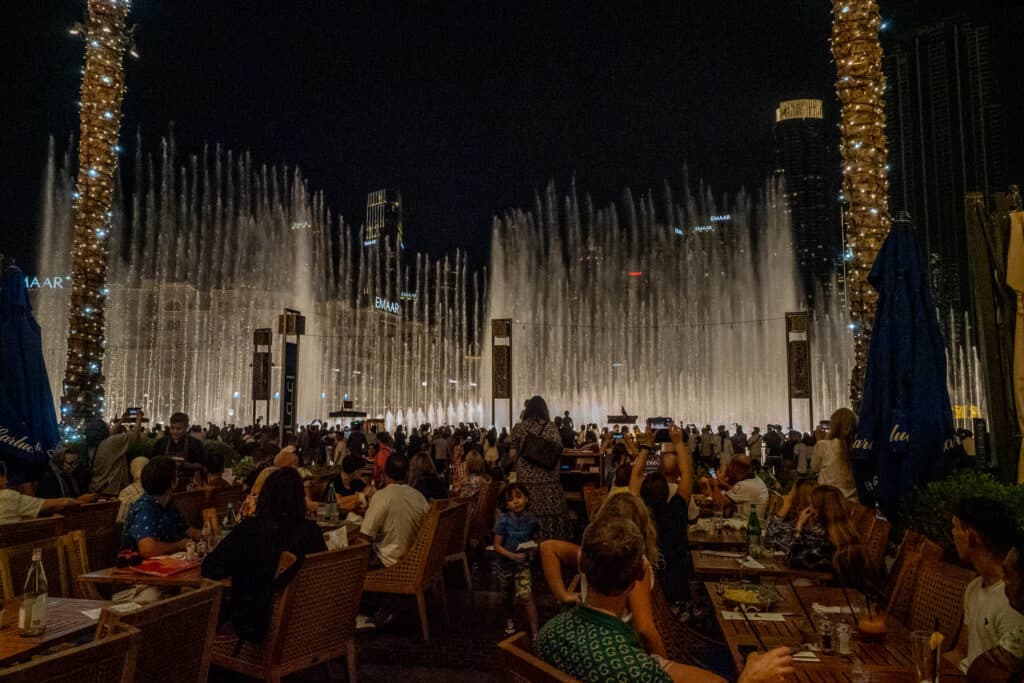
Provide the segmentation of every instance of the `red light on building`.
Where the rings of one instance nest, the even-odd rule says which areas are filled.
[[[640,277],[644,274],[643,273],[642,271],[631,271],[628,273],[630,277]]]

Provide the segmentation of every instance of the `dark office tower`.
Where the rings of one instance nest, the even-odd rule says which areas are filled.
[[[990,200],[994,192],[1005,191],[1003,121],[993,78],[988,27],[976,26],[966,17],[956,17],[901,35],[888,49],[884,64],[886,73],[890,175],[890,206],[894,216],[906,210],[917,226],[938,308],[944,312],[952,309],[958,313],[972,308],[965,220],[965,194],[978,191]]]
[[[838,218],[838,191],[833,179],[838,170],[830,154],[827,126],[823,117],[822,101],[815,99],[795,99],[781,102],[776,111],[775,139],[777,160],[776,170],[783,175],[804,291],[809,300],[813,297],[816,287],[828,283],[841,258],[842,242]]]
[[[372,288],[374,295],[398,301],[402,284],[400,278],[401,255],[404,250],[403,219],[401,197],[398,190],[382,189],[367,194],[366,217],[363,240],[363,256],[367,265],[373,272],[373,278],[367,278],[367,286],[363,294],[369,294]]]

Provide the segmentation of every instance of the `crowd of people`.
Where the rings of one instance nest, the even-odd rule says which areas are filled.
[[[707,506],[764,521],[764,546],[783,555],[793,568],[828,571],[839,586],[860,587],[873,580],[848,506],[858,498],[850,457],[857,419],[850,409],[839,409],[813,433],[785,432],[776,425],[751,429],[669,424],[643,430],[634,425],[575,425],[568,413],[552,419],[545,401],[537,395],[526,401],[518,423],[509,431],[471,425],[398,427],[392,435],[379,424],[310,424],[293,433],[273,426],[193,426],[186,414],[175,413],[164,428],[148,427],[141,411],[109,425],[90,425],[84,454],[64,448],[30,480],[7,482],[7,468],[0,466],[0,523],[32,518],[104,498],[119,499],[123,549],[148,557],[174,553],[203,538],[203,530],[191,528],[171,502],[173,493],[191,488],[229,486],[217,441],[251,460],[238,527],[205,557],[201,572],[212,579],[232,579],[232,595],[224,627],[253,642],[265,634],[273,592],[294,574],[278,566],[283,552],[300,559],[328,547],[315,519],[318,508],[328,503],[359,525],[359,533],[371,545],[370,570],[391,567],[407,554],[433,499],[477,496],[494,481],[502,482],[499,511],[493,523],[493,567],[507,610],[506,634],[514,633],[520,608],[540,658],[582,681],[606,680],[603,671],[623,672],[618,680],[720,680],[713,674],[671,660],[654,620],[652,595],[659,590],[683,620],[694,606],[687,531]],[[965,498],[954,509],[953,531],[957,552],[980,575],[966,590],[963,634],[952,655],[960,667],[1000,681],[999,672],[1020,670],[1024,657],[1023,544],[1005,521],[1011,514],[996,501]],[[558,463],[565,448],[588,450],[604,459],[608,495],[582,532],[569,515]],[[792,667],[789,650],[780,648],[750,657],[738,680],[749,683],[784,679]],[[536,598],[534,570],[538,568],[553,599],[567,608],[542,626]],[[790,486],[777,513],[768,515],[770,471],[790,474]],[[366,596],[364,612],[378,628],[390,622],[392,605]],[[331,467],[322,492],[311,484],[310,469]],[[153,446],[141,455],[137,446],[144,435]],[[578,585],[564,580],[579,574]]]

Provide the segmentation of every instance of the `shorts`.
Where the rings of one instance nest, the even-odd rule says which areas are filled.
[[[532,581],[531,568],[529,562],[516,562],[500,557],[498,564],[498,575],[502,592],[507,595],[511,595],[520,600],[529,600],[532,595]]]

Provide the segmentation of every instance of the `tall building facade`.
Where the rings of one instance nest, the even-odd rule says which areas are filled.
[[[937,306],[942,311],[968,312],[973,307],[968,264],[965,211],[965,194],[978,191],[991,200],[992,194],[1006,189],[1003,135],[1003,115],[997,97],[990,53],[990,30],[974,24],[967,17],[956,17],[899,35],[887,49],[884,65],[886,74],[890,176],[890,206],[894,216],[906,210],[917,227]]]
[[[795,99],[781,102],[776,110],[775,134],[776,152],[776,172],[783,177],[791,217],[800,273],[805,294],[810,300],[818,286],[827,284],[841,260],[843,243],[838,216],[838,191],[835,179],[838,171],[829,142],[829,129],[824,118],[822,101],[818,99]]]
[[[401,258],[404,248],[404,230],[401,194],[398,190],[385,188],[368,193],[363,238],[363,258],[373,275],[367,278],[363,290],[365,296],[374,295],[383,297],[393,301],[399,301],[403,283],[399,281]]]

